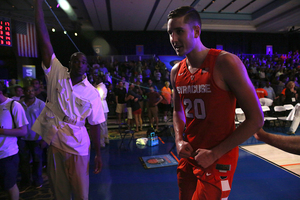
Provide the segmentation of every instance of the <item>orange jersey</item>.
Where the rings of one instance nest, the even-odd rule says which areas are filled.
[[[235,129],[235,122],[234,124],[235,113],[236,99],[232,92],[223,90],[217,86],[213,79],[214,68],[216,60],[221,50],[211,49],[199,69],[193,74],[188,70],[185,59],[180,62],[178,71],[176,76],[175,87],[179,95],[185,113],[186,121],[186,132],[187,140],[195,150],[199,148],[210,149],[217,145],[230,135]]]
[[[170,88],[163,87],[161,90],[161,93],[164,98],[161,102],[161,103],[166,104],[170,104],[171,102],[171,96],[172,92]]]
[[[257,95],[259,99],[261,98],[265,98],[268,94],[266,90],[262,88],[257,88],[256,91]]]

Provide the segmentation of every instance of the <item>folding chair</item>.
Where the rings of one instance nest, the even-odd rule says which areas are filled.
[[[240,125],[245,119],[245,115],[242,109],[240,108],[236,108],[235,111],[235,123],[236,127]]]
[[[264,114],[264,119],[266,126],[271,127],[271,125],[272,123],[274,128],[275,127],[275,123],[277,119],[277,117],[270,116],[270,110],[269,106],[261,106],[262,110]]]
[[[120,150],[124,144],[124,141],[126,136],[131,134],[130,140],[128,144],[128,149],[129,147],[129,146],[134,137],[134,135],[135,131],[131,130],[129,130],[127,129],[128,125],[126,124],[120,124],[119,127],[119,133],[121,137],[121,142],[119,146]],[[123,128],[123,125],[125,125],[125,128]],[[124,149],[126,150],[125,146]]]
[[[276,115],[279,122],[279,126],[281,127],[283,133],[285,132],[285,128],[289,123],[290,125],[291,121],[287,119],[287,117],[289,113],[293,108],[293,106],[291,105],[286,105],[284,106],[275,106],[274,109]]]

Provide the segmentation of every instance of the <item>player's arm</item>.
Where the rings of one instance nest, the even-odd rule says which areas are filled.
[[[229,90],[235,94],[238,103],[242,109],[245,115],[245,121],[225,140],[213,149],[219,159],[223,154],[224,154],[242,143],[250,137],[255,133],[263,126],[264,122],[263,115],[259,101],[252,83],[243,64],[239,58],[232,54],[227,53],[220,55],[217,61],[218,64],[216,66],[222,76],[221,77],[222,81],[226,84],[228,90]]]
[[[97,174],[101,171],[102,167],[102,162],[100,150],[100,125],[98,124],[96,125],[90,125],[90,131],[91,137],[93,141],[94,146],[96,155],[94,161],[95,161],[94,172],[96,174]]]
[[[191,146],[188,142],[184,141],[183,134],[186,121],[185,118],[184,111],[182,105],[180,101],[180,98],[175,86],[175,80],[178,69],[178,64],[172,68],[170,77],[172,86],[173,86],[174,90],[173,95],[174,95],[173,102],[174,106],[173,113],[173,124],[175,135],[175,140],[177,151],[178,156],[182,158],[187,158],[192,156],[193,150]]]
[[[218,85],[223,85],[224,89],[231,91],[235,95],[238,102],[245,114],[246,119],[233,133],[218,145],[211,149],[198,149],[195,158],[198,164],[205,168],[209,166],[226,153],[231,150],[245,141],[255,133],[262,127],[264,122],[261,107],[259,101],[252,83],[248,76],[247,72],[243,64],[238,57],[232,54],[226,53],[219,56],[216,63],[214,78]]]
[[[255,138],[273,146],[280,149],[285,151],[291,153],[295,154],[300,155],[300,136],[286,136],[268,133],[266,132],[262,129],[260,129],[255,135],[254,133]]]
[[[11,136],[19,137],[24,136],[27,134],[27,125],[22,126],[17,128],[11,129],[6,129],[0,128],[0,135]]]
[[[35,10],[35,21],[36,31],[38,42],[39,48],[41,52],[42,58],[42,60],[46,68],[49,68],[53,52],[53,48],[51,44],[49,34],[45,23],[43,10],[42,6],[43,2],[43,0],[34,0]]]

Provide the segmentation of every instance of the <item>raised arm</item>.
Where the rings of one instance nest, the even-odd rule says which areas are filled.
[[[50,67],[51,58],[53,53],[53,48],[51,44],[49,34],[45,23],[43,9],[42,10],[42,5],[44,0],[34,0],[35,6],[35,20],[36,32],[38,41],[38,45],[42,55],[42,60],[47,69],[48,68]]]
[[[183,135],[186,122],[184,113],[182,105],[180,101],[180,98],[175,86],[175,80],[178,69],[178,64],[172,68],[170,77],[172,86],[173,86],[174,90],[173,94],[174,96],[173,101],[174,105],[173,114],[173,123],[175,134],[175,140],[177,151],[178,156],[182,158],[187,158],[191,157],[194,150],[188,142],[184,141]]]

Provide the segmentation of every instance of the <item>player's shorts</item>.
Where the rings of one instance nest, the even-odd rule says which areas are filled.
[[[19,158],[18,154],[17,154],[4,158],[0,159],[0,186],[6,191],[7,191],[13,187],[16,184],[17,180],[18,171],[19,163]]]
[[[127,118],[129,119],[133,119],[132,114],[132,108],[131,107],[127,107]]]
[[[121,113],[119,114],[124,113],[126,112],[126,104],[119,104],[118,102],[116,109],[116,113]]]
[[[234,174],[236,168],[238,157],[238,146],[226,154],[222,156],[219,160],[209,167],[205,169],[195,165],[190,160],[186,159],[180,159],[177,170],[177,174],[179,190],[179,199],[184,200],[188,199],[195,200],[203,199],[204,200],[227,200],[230,193]]]

